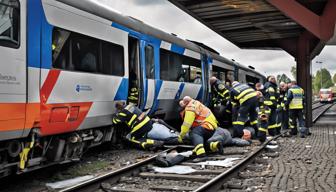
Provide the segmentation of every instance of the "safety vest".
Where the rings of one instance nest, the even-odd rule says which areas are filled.
[[[289,109],[303,109],[303,97],[304,92],[302,88],[298,87],[294,87],[289,89],[292,93],[293,97],[289,105]]]
[[[233,87],[234,90],[238,93],[237,96],[234,96],[234,99],[238,101],[239,101],[240,104],[242,104],[246,101],[252,98],[257,96],[257,95],[256,91],[248,86],[249,85],[244,84],[240,84],[238,85]]]
[[[191,100],[193,101],[190,101],[185,110],[188,111],[195,113],[195,117],[192,127],[196,127],[201,126],[207,129],[212,130],[216,129],[217,127],[217,121],[210,109],[205,106],[200,102],[196,100]]]

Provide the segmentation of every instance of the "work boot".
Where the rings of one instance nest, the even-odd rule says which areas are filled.
[[[304,127],[300,127],[299,129],[300,135],[301,138],[305,138],[307,130],[308,129]]]
[[[155,160],[155,164],[160,167],[169,167],[169,163],[168,162],[163,156],[159,155],[158,155]]]
[[[264,143],[266,140],[266,132],[262,131],[258,131],[258,138],[261,143]]]
[[[217,146],[218,152],[218,154],[223,155],[224,155],[224,151],[223,146],[221,142],[218,142]]]
[[[209,158],[205,155],[207,154],[202,154],[197,156],[196,157],[196,158],[192,160],[193,163],[197,163],[202,162],[207,160]]]

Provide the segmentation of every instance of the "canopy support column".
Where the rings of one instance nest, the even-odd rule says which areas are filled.
[[[297,66],[297,79],[298,85],[302,87],[304,89],[305,93],[305,126],[308,127],[312,127],[312,85],[311,64],[310,43],[310,34],[304,33],[299,37],[299,38],[297,42],[297,48],[298,46],[296,58]]]

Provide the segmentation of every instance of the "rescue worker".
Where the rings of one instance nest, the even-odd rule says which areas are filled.
[[[230,101],[229,87],[222,82],[214,76],[210,78],[211,89],[212,95],[210,107],[212,111],[213,111],[216,118],[220,120],[219,124],[224,127],[227,127],[232,125],[232,107]]]
[[[285,107],[284,108],[285,104],[284,102],[285,96],[285,92],[281,90],[284,89],[284,88],[286,84],[285,82],[280,82],[279,84],[278,91],[279,95],[277,103],[277,107],[276,112],[277,112],[276,123],[276,133],[279,134],[281,133],[281,130],[283,118],[283,111]]]
[[[136,73],[132,70],[131,72],[130,70],[130,77],[129,81],[130,83],[128,95],[127,102],[130,104],[138,105],[139,99],[139,94],[137,82],[137,77]]]
[[[231,132],[226,129],[225,129],[218,127],[212,137],[208,139],[207,143],[213,143],[220,142],[222,145],[219,151],[214,151],[216,152],[220,152],[218,153],[223,154],[223,146],[240,146],[238,147],[248,146],[252,143],[248,141],[243,139],[237,138],[232,138]],[[155,164],[161,167],[168,167],[173,166],[191,158],[192,158],[192,151],[188,151],[179,153],[177,151],[173,150],[172,152],[166,153],[162,153],[157,156],[155,160]],[[254,132],[253,128],[246,128],[251,131],[252,135],[250,136],[254,137]]]
[[[212,95],[212,100],[213,106],[216,106],[218,104],[226,105],[227,101],[230,99],[229,88],[223,83],[220,80],[213,76],[213,77],[210,78],[211,89]]]
[[[270,116],[268,122],[268,132],[271,136],[275,136],[277,133],[276,129],[277,127],[276,119],[277,115],[277,110],[276,112],[278,101],[278,91],[275,77],[274,76],[270,76],[266,79],[269,81],[265,83],[264,87],[264,91],[265,103],[271,110]]]
[[[280,83],[280,99],[282,96],[281,108],[282,106],[281,121],[280,120],[282,129],[288,129],[288,120],[289,122],[288,115],[288,110],[285,105],[287,101],[288,84],[284,82],[282,83]]]
[[[237,119],[233,121],[234,133],[234,137],[243,137],[243,138],[247,135],[251,135],[250,131],[249,131],[245,129],[244,128],[245,123],[249,120],[250,121],[250,125],[256,130],[257,130],[257,114],[256,110],[257,106],[257,94],[255,90],[251,88],[246,84],[240,84],[239,82],[235,81],[232,84],[233,86],[230,91],[231,101],[233,106],[235,106],[239,105],[239,107],[237,111]]]
[[[260,91],[263,95],[264,87],[262,83],[256,83],[255,88],[256,91]]]
[[[185,136],[190,131],[189,135],[191,139],[192,143],[195,147],[192,151],[196,154],[196,158],[192,161],[197,162],[203,161],[207,159],[206,153],[204,145],[212,151],[218,150],[221,144],[220,142],[215,143],[207,143],[207,141],[214,133],[217,127],[217,121],[211,110],[198,101],[193,99],[189,96],[185,96],[179,103],[180,107],[182,108],[181,115],[184,118],[183,123],[181,126],[181,131],[179,137],[179,142],[182,143]]]
[[[265,100],[262,93],[263,92],[257,91],[258,102],[258,106],[257,110],[258,114],[258,138],[260,142],[264,142],[266,139],[268,125],[268,121],[270,113],[271,112],[269,108],[264,102]]]
[[[127,106],[122,102],[117,102],[116,105],[117,113],[113,115],[112,121],[114,125],[117,125],[123,123],[128,127],[130,128],[130,132],[131,133],[127,134],[126,139],[134,144],[140,148],[152,150],[163,145],[163,142],[161,141],[150,139],[147,138],[147,134],[151,131],[153,127],[151,119],[147,116],[145,112],[143,112],[133,104],[128,104]]]
[[[292,81],[291,83],[291,87],[288,91],[288,93],[286,105],[289,110],[289,127],[291,130],[291,135],[297,135],[297,119],[299,122],[299,127],[300,135],[302,138],[306,136],[306,134],[309,134],[309,131],[304,126],[303,107],[304,109],[304,90],[300,87],[297,85],[296,81]]]

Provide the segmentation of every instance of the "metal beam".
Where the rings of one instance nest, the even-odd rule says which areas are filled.
[[[307,8],[302,5],[298,2],[294,0],[266,0],[271,4],[277,8],[281,11],[286,15],[298,23],[317,37],[323,41],[327,41],[333,36],[336,18],[336,0],[329,0],[323,12],[322,16],[320,16],[311,11]]]

